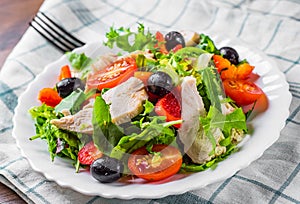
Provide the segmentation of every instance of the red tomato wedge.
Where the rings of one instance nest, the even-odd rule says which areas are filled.
[[[167,122],[171,121],[180,120],[181,118],[181,109],[180,104],[178,100],[174,95],[173,93],[167,93],[163,98],[159,99],[155,106],[155,111],[157,115],[162,116],[166,116],[166,120]],[[173,126],[179,128],[181,124],[177,124]]]
[[[149,181],[156,181],[164,179],[169,177],[177,173],[181,167],[182,161],[182,156],[180,151],[176,148],[172,146],[161,144],[155,144],[151,150],[158,153],[151,154],[147,151],[145,147],[140,148],[134,151],[130,156],[128,160],[128,167],[134,175]]]
[[[78,153],[78,159],[81,164],[87,165],[91,165],[93,162],[95,160],[99,158],[103,155],[101,151],[99,151],[97,147],[94,145],[93,141],[90,142],[86,144],[86,145],[82,147]]]
[[[223,81],[223,85],[225,90],[226,95],[228,96],[235,101],[237,105],[242,106],[248,105],[253,103],[257,100],[263,95],[263,91],[256,85],[252,82],[244,80],[234,80],[228,79]]]
[[[40,90],[38,96],[38,100],[39,100],[43,103],[44,103],[49,106],[54,107],[60,103],[62,99],[59,95],[57,91],[52,88],[44,88]]]
[[[112,88],[125,81],[129,78],[134,75],[134,73],[137,69],[137,67],[135,59],[130,57],[126,57],[128,58],[123,58],[116,61],[112,64],[104,69],[100,70],[92,75],[89,76],[87,80],[87,87],[88,89],[97,88],[101,90],[104,88]]]
[[[214,55],[213,58],[216,68],[217,68],[222,80],[229,79],[245,79],[249,78],[254,68],[254,67],[247,63],[242,63],[236,66],[233,64],[231,64],[229,60],[225,58],[224,58],[220,55]]]

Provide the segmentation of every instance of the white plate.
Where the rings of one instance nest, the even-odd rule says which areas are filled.
[[[40,104],[36,99],[40,89],[44,87],[52,87],[55,83],[61,66],[69,63],[65,55],[60,59],[47,66],[43,72],[36,77],[19,99],[18,105],[15,110],[13,135],[16,139],[17,144],[21,151],[23,156],[27,158],[30,164],[35,171],[40,172],[48,179],[57,182],[60,186],[68,187],[86,195],[97,195],[109,198],[120,198],[124,199],[141,198],[158,198],[174,194],[181,194],[190,190],[197,189],[218,181],[224,180],[233,175],[239,170],[246,167],[252,162],[260,157],[266,149],[274,143],[278,138],[288,116],[291,99],[291,95],[288,89],[288,85],[283,74],[281,73],[276,64],[271,61],[265,54],[249,47],[241,42],[237,39],[223,39],[218,36],[211,36],[219,48],[226,45],[236,48],[242,58],[246,58],[251,64],[255,66],[255,72],[261,76],[257,83],[265,92],[269,100],[269,108],[263,113],[257,116],[250,122],[254,129],[254,133],[242,142],[240,151],[233,154],[228,158],[220,163],[216,169],[192,174],[186,177],[161,184],[102,184],[93,179],[91,175],[87,172],[75,173],[74,167],[68,161],[58,158],[51,162],[45,141],[40,140],[30,141],[28,138],[36,134],[34,124],[28,112],[31,107]],[[74,50],[79,53],[85,52],[87,56],[94,57],[109,51],[109,49],[102,46],[100,42],[96,42]]]

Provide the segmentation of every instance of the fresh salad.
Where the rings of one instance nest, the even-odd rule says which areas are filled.
[[[41,139],[47,142],[51,160],[58,156],[72,160],[76,171],[88,170],[95,179],[103,183],[117,182],[126,176],[133,180],[138,179],[145,181],[159,181],[177,174],[184,174],[216,168],[218,163],[238,150],[238,145],[248,133],[247,119],[252,112],[266,100],[265,94],[254,82],[259,76],[253,72],[254,68],[246,59],[240,59],[238,52],[230,46],[218,48],[210,37],[202,33],[186,31],[154,32],[145,29],[144,24],[139,24],[136,32],[129,29],[111,27],[104,45],[110,48],[118,48],[119,52],[110,52],[93,59],[83,53],[70,52],[66,53],[70,63],[58,68],[60,73],[54,86],[42,88],[37,97],[41,104],[28,110],[35,122],[36,134],[29,140]]]

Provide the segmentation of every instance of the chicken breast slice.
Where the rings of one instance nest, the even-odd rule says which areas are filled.
[[[144,101],[148,99],[148,96],[145,90],[144,84],[139,78],[131,77],[126,81],[111,89],[104,93],[102,96],[106,103],[110,105],[110,111],[112,122],[118,125],[123,123],[130,122],[132,118],[133,118],[143,111],[143,105]]]
[[[202,164],[210,160],[214,155],[209,154],[213,151],[213,146],[211,142],[204,132],[203,128],[200,124],[199,118],[200,116],[205,117],[206,113],[202,99],[197,90],[196,84],[196,80],[193,76],[188,76],[183,79],[181,86],[181,93],[182,97],[181,112],[182,119],[183,121],[179,130],[178,131],[180,139],[184,146],[184,150],[194,163]],[[224,148],[219,146],[218,143],[224,137],[222,133],[219,129],[214,129],[212,133],[217,143],[218,149],[218,154],[221,154],[224,150]]]
[[[53,119],[51,120],[51,124],[52,124],[58,127],[58,128],[70,131],[88,134],[92,134],[93,132],[92,118],[93,112],[93,107],[90,103],[89,105],[85,107],[74,115],[68,115],[59,119]]]
[[[193,76],[188,76],[183,78],[183,80],[181,84],[181,94],[182,98],[181,105],[181,117],[183,121],[178,131],[180,140],[181,140],[184,145],[184,151],[187,152],[190,148],[192,145],[194,141],[200,126],[199,119],[200,115],[205,117],[206,113],[202,99],[197,90],[196,84],[196,80]]]

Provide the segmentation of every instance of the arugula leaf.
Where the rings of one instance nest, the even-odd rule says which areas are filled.
[[[196,46],[210,53],[219,54],[220,54],[219,50],[218,50],[213,41],[210,37],[204,34],[200,34],[200,41],[198,45]]]
[[[109,155],[113,148],[117,145],[119,141],[123,136],[124,135],[122,129],[111,121],[111,116],[109,110],[109,105],[106,104],[104,100],[101,96],[97,96],[94,105],[92,120],[93,128],[94,130],[93,135],[93,139],[94,143],[98,148],[99,150],[108,155]]]
[[[111,153],[110,156],[111,157],[118,159],[122,159],[125,155],[127,153],[131,153],[135,150],[146,145],[150,145],[158,143],[163,144],[169,144],[173,141],[175,140],[175,131],[171,128],[169,127],[173,125],[173,123],[171,123],[161,122],[161,117],[153,117],[153,120],[149,123],[148,124],[142,132],[138,134],[134,133],[130,135],[122,137],[118,144],[113,148]]]
[[[216,128],[220,128],[222,131],[225,137],[229,137],[231,133],[232,128],[238,129],[242,130],[246,132],[247,130],[246,119],[245,114],[244,114],[242,109],[240,108],[235,109],[233,112],[226,115],[223,115],[219,110],[212,106],[211,107],[206,117],[200,117],[200,121],[203,126],[205,133],[209,132],[212,129]]]
[[[156,40],[153,34],[151,34],[149,30],[145,33],[145,29],[143,24],[139,24],[138,28],[138,32],[133,32],[128,28],[121,27],[117,29],[110,27],[110,31],[106,34],[107,40],[108,41],[104,42],[104,45],[110,47],[108,48],[113,48],[114,46],[115,45],[121,49],[128,52],[132,52],[136,50],[143,50],[147,48],[152,49],[153,49]]]
[[[230,155],[233,153],[238,151],[238,148],[234,145],[231,145],[227,146],[227,151],[223,154],[220,155],[216,157],[210,161],[200,165],[199,164],[189,163],[184,162],[181,167],[181,172],[197,172],[204,171],[208,169],[212,169],[212,170],[216,168],[218,163],[224,160]]]
[[[39,106],[32,107],[29,111],[32,117],[35,121],[36,135],[31,137],[30,140],[39,139],[46,140],[48,145],[48,151],[49,151],[52,162],[56,156],[65,157],[77,162],[77,153],[79,149],[81,142],[76,133],[65,131],[58,128],[54,125],[52,125],[50,121],[53,119],[58,119],[64,116],[60,113],[56,113],[53,107],[48,106],[44,104]]]
[[[202,76],[202,80],[205,86],[206,91],[208,99],[210,100],[211,105],[215,107],[219,110],[221,111],[221,100],[225,98],[225,93],[223,89],[222,83],[220,78],[219,75],[214,67],[209,67],[199,70],[199,71]]]

